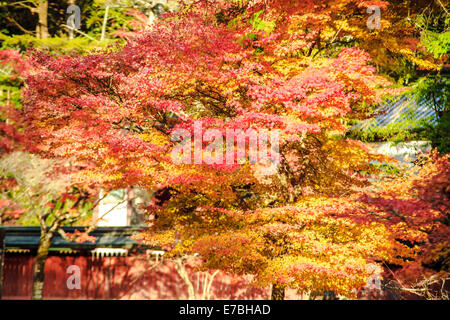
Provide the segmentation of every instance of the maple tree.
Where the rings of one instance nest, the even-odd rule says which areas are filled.
[[[84,234],[69,234],[64,232],[61,227],[85,219],[89,220],[88,214],[92,211],[93,201],[91,194],[87,192],[87,188],[81,189],[71,175],[78,170],[77,165],[71,165],[66,161],[51,159],[43,159],[27,152],[17,151],[4,155],[0,160],[0,217],[5,224],[39,224],[41,231],[41,235],[34,266],[33,290],[32,299],[42,299],[42,293],[44,281],[44,268],[53,237],[59,233],[63,238],[73,241],[92,241],[93,237],[88,237]]]
[[[24,72],[26,68],[26,63],[22,59],[19,52],[15,50],[10,49],[8,50],[0,50],[0,66],[4,74],[1,78],[0,82],[6,82],[7,86],[7,98],[0,102],[0,155],[10,152],[15,149],[25,142],[24,136],[20,129],[22,122],[22,118],[17,108],[13,99],[11,99],[12,93],[17,93],[17,91],[12,90],[20,85],[21,79],[20,74]],[[1,91],[3,97],[3,85]]]
[[[66,239],[76,241],[92,241],[93,239],[85,234],[69,234],[64,232],[61,227],[85,219],[89,220],[88,215],[92,211],[93,201],[91,195],[95,195],[96,190],[87,185],[80,184],[76,179],[72,178],[73,174],[78,172],[83,166],[73,161],[58,159],[45,159],[32,154],[36,150],[35,146],[29,138],[26,128],[26,121],[20,106],[8,101],[0,107],[0,114],[2,118],[0,122],[0,223],[5,225],[30,224],[40,225],[41,235],[34,266],[33,291],[32,295],[33,299],[41,299],[44,280],[44,268],[54,234],[58,233]],[[2,50],[0,54],[0,63],[11,68],[10,82],[17,78],[19,82],[26,76],[29,66],[17,50]]]
[[[371,108],[386,93],[395,94],[398,90],[387,90],[392,83],[377,74],[368,53],[349,44],[364,46],[357,41],[374,35],[364,28],[366,20],[352,17],[351,13],[375,4],[387,9],[388,1],[255,1],[251,2],[199,1],[182,9],[176,14],[167,14],[163,20],[122,47],[113,47],[87,55],[59,56],[35,51],[29,62],[32,67],[26,76],[24,98],[28,135],[43,157],[74,158],[86,165],[75,178],[87,185],[94,183],[109,188],[122,188],[135,185],[152,190],[160,190],[164,196],[147,207],[149,215],[153,216],[149,232],[141,236],[145,241],[160,245],[173,256],[196,253],[202,258],[204,268],[220,269],[237,274],[253,274],[258,286],[273,285],[272,299],[283,299],[286,286],[303,292],[332,290],[337,294],[353,297],[373,273],[372,265],[385,261],[396,261],[400,251],[406,258],[412,249],[396,241],[394,232],[381,220],[370,220],[366,208],[356,206],[352,195],[369,184],[367,174],[378,171],[371,162],[387,160],[371,152],[362,143],[346,138],[348,120],[370,116]],[[176,144],[171,135],[182,128],[193,134],[198,120],[205,129],[214,129],[225,135],[226,130],[279,130],[280,161],[277,173],[270,176],[264,175],[265,165],[246,163],[240,164],[175,164],[170,154]],[[340,39],[350,35],[354,38],[347,44]],[[266,160],[269,155],[262,155],[259,160]],[[395,39],[389,35],[378,39]],[[203,148],[209,143],[204,137]]]
[[[396,240],[413,249],[408,261],[398,261],[402,268],[395,268],[394,272],[388,269],[388,276],[392,277],[406,292],[419,283],[425,283],[432,278],[434,283],[439,279],[443,280],[442,289],[448,293],[448,288],[444,288],[445,280],[449,279],[449,236],[450,188],[450,155],[442,155],[435,152],[420,158],[415,165],[388,179],[384,179],[377,184],[374,190],[361,197],[362,202],[371,206],[370,215],[372,219],[381,221],[390,229]],[[426,293],[433,288],[427,288]]]

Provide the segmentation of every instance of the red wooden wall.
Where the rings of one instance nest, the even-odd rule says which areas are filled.
[[[106,257],[100,258],[80,256],[49,256],[45,266],[44,299],[188,299],[187,286],[177,273],[172,262],[165,261],[156,267],[152,266],[147,260],[137,257]],[[5,257],[4,274],[3,299],[31,299],[32,275],[34,257],[30,255],[11,255]],[[211,299],[269,299],[270,289],[264,289],[252,288],[246,279],[241,277],[233,277],[220,272],[215,277],[211,287]],[[66,269],[71,265],[77,265],[81,272],[81,289],[68,289],[66,282],[69,276]],[[196,272],[191,267],[189,271],[190,277],[196,291],[200,296],[203,291],[203,285],[204,273]]]
[[[156,265],[146,258],[142,256],[111,257],[53,256],[48,257],[45,267],[44,299],[188,299],[188,293],[187,286],[176,271],[172,262],[168,261]],[[30,255],[13,255],[5,256],[3,291],[3,299],[30,299],[32,290],[32,276],[34,257]],[[211,299],[224,299],[228,300],[243,299],[270,299],[270,288],[262,289],[251,287],[247,278],[230,276],[220,272],[215,277],[211,287]],[[77,265],[81,272],[81,289],[69,289],[67,285],[68,274],[66,269],[71,265]],[[187,270],[199,300],[203,289],[205,273],[197,272],[192,267]],[[387,292],[370,292],[366,294],[360,291],[359,299],[393,299]],[[302,299],[294,290],[287,290],[285,299]]]

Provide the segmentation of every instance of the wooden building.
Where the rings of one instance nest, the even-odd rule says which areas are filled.
[[[188,299],[188,284],[180,277],[173,262],[163,258],[163,252],[140,244],[130,237],[143,229],[139,227],[125,226],[123,227],[100,227],[90,234],[96,237],[95,243],[90,242],[80,243],[66,241],[59,234],[54,237],[48,258],[45,266],[44,299]],[[4,253],[3,266],[0,271],[3,275],[3,285],[1,289],[3,299],[31,299],[33,274],[33,265],[40,235],[39,227],[8,227],[0,226],[0,234],[4,233]],[[270,295],[270,288],[260,289],[249,286],[249,279],[242,277],[234,277],[220,272],[211,280],[211,287],[207,291],[211,273],[197,272],[193,265],[188,264],[186,269],[197,299],[268,299]],[[68,282],[72,274],[70,266],[76,266],[80,272],[80,288],[71,288]],[[83,231],[84,227],[64,227],[64,232]],[[295,294],[290,295],[295,299]]]

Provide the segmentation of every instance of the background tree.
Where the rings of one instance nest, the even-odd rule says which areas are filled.
[[[448,129],[450,124],[449,105],[449,94],[447,89],[450,83],[449,76],[448,56],[450,48],[450,16],[447,7],[441,1],[437,1],[438,6],[428,6],[417,19],[416,25],[420,30],[421,40],[419,44],[427,49],[437,59],[441,59],[443,67],[436,72],[431,72],[427,73],[417,81],[417,85],[413,86],[413,91],[416,95],[418,99],[426,99],[431,102],[437,116],[435,125],[427,125],[426,129],[429,133],[429,138],[432,142],[432,146],[440,152],[445,154],[450,151],[449,143],[450,139]]]
[[[6,2],[3,4],[7,7],[15,8],[21,10],[27,10],[33,15],[37,15],[37,22],[35,28],[35,36],[41,39],[45,39],[49,37],[48,22],[48,8],[49,2],[46,0],[26,0],[24,1],[20,0],[18,1]],[[5,15],[6,19],[13,24],[23,32],[30,33],[30,31],[23,27],[19,21],[15,20],[13,16]]]
[[[371,206],[370,214],[376,221],[382,221],[394,232],[396,240],[409,247],[414,249],[414,254],[409,261],[398,261],[402,268],[397,265],[387,267],[387,278],[392,279],[391,286],[394,282],[397,288],[400,288],[400,294],[410,292],[433,299],[437,297],[448,298],[448,288],[445,282],[449,277],[449,254],[448,250],[450,243],[449,234],[450,190],[450,168],[449,155],[441,156],[435,152],[430,155],[420,158],[416,165],[387,179],[381,180],[376,189],[363,196],[361,200]]]
[[[28,139],[26,128],[27,124],[23,116],[22,106],[19,99],[4,99],[0,109],[1,114],[0,129],[1,135],[0,148],[0,224],[40,225],[41,235],[34,266],[33,287],[33,299],[42,299],[42,292],[44,280],[44,269],[52,239],[56,233],[60,233],[65,239],[81,241],[92,240],[87,234],[79,234],[69,235],[64,233],[61,227],[76,222],[90,223],[89,219],[93,204],[91,195],[95,195],[95,190],[91,189],[87,185],[82,186],[72,177],[81,168],[71,162],[58,160],[44,159],[30,153],[35,151],[32,141]],[[0,62],[8,72],[3,79],[8,84],[14,84],[20,87],[29,67],[18,51],[10,49],[0,51]]]
[[[70,173],[70,167],[61,161],[41,159],[31,154],[22,152],[14,152],[1,158],[0,163],[0,179],[2,187],[0,197],[2,203],[7,203],[8,207],[5,213],[17,219],[19,214],[20,216],[17,223],[38,224],[42,230],[34,268],[32,299],[42,299],[44,279],[44,269],[52,238],[59,232],[65,239],[71,239],[63,231],[61,227],[87,218],[92,208],[92,200],[89,194],[75,185]],[[92,239],[84,237],[80,239],[81,242]]]

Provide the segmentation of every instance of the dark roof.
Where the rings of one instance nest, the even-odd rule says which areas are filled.
[[[364,130],[362,131],[369,130],[374,127],[382,127],[392,123],[402,122],[406,118],[410,120],[424,120],[428,119],[431,123],[435,123],[437,116],[435,111],[433,108],[433,103],[426,99],[422,99],[418,100],[413,94],[406,94],[386,101],[377,108],[376,113],[379,115],[374,118],[365,120],[360,122],[351,129]]]
[[[129,249],[134,248],[140,245],[137,241],[130,237],[143,231],[145,227],[128,226],[126,227],[99,227],[89,234],[97,239],[95,243],[89,242],[80,243],[68,241],[62,238],[60,234],[55,234],[52,240],[50,249],[56,250],[65,248],[78,250],[83,249],[88,250],[92,250],[96,248],[120,248]],[[5,245],[6,249],[37,249],[39,245],[40,235],[40,227],[6,226],[0,226],[0,229],[5,230]],[[62,227],[65,232],[71,233],[78,229],[81,232],[85,231],[87,227]]]

